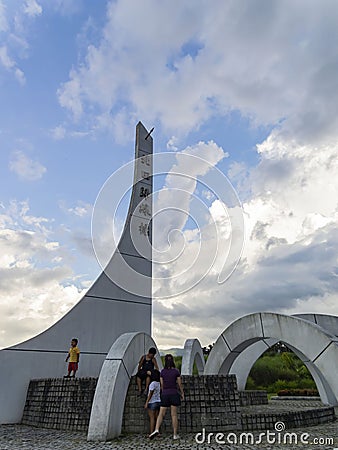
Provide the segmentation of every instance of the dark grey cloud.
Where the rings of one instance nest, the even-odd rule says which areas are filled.
[[[313,301],[317,300],[319,306],[325,297],[329,295],[336,296],[338,309],[338,287],[337,266],[338,230],[334,225],[328,225],[314,233],[311,242],[304,245],[300,243],[279,245],[266,251],[252,268],[247,267],[245,261],[242,262],[228,281],[218,286],[216,276],[209,276],[198,285],[198,289],[190,291],[182,298],[173,301],[170,305],[164,301],[154,303],[155,323],[175,323],[183,332],[184,328],[189,330],[193,324],[194,328],[199,330],[199,336],[207,336],[216,338],[221,331],[234,320],[244,315],[259,311],[267,311],[284,313],[300,306],[303,311],[309,311],[306,304],[311,300],[309,308],[313,307]]]

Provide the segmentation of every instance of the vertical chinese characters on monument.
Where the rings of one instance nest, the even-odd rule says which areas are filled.
[[[133,242],[135,248],[140,255],[148,259],[151,259],[151,228],[152,206],[152,182],[151,178],[152,174],[152,155],[147,153],[145,150],[140,149],[139,156],[136,163],[137,177],[138,182],[136,187],[137,205],[134,211],[131,223]]]

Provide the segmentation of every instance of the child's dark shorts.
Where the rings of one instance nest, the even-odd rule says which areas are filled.
[[[137,372],[136,376],[142,380],[145,380],[149,375],[147,374],[147,370],[145,369],[141,369]]]
[[[161,403],[162,402],[155,402],[151,403],[148,403],[148,409],[153,410],[155,411],[160,409]]]
[[[69,362],[68,367],[68,371],[77,371],[78,369],[78,363],[76,362]]]
[[[179,406],[181,405],[181,400],[180,395],[179,393],[175,394],[161,394],[161,405],[162,407]]]

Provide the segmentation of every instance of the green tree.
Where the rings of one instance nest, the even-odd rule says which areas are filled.
[[[308,370],[301,360],[293,353],[288,351],[276,352],[270,350],[264,354],[256,361],[251,370],[247,382],[246,389],[263,389],[269,392],[276,392],[281,389],[315,389],[315,384]]]

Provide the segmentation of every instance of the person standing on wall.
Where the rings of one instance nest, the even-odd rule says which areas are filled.
[[[78,340],[79,339],[73,338],[71,341],[71,346],[68,353],[67,357],[65,361],[67,362],[69,359],[68,370],[68,375],[64,376],[64,378],[75,378],[76,373],[78,369],[79,358],[80,356],[80,351],[78,347],[77,348]],[[73,372],[73,375],[70,374]]]

